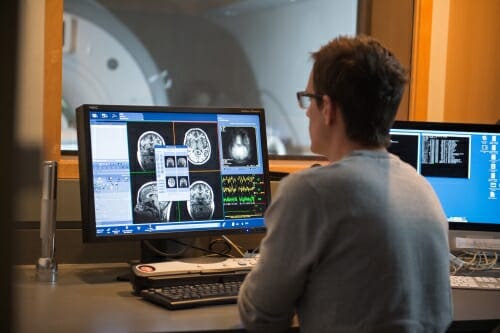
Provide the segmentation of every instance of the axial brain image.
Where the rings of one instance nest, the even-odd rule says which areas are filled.
[[[212,217],[214,210],[214,196],[213,191],[210,185],[203,181],[196,181],[190,185],[190,199],[188,203],[188,212],[193,220],[200,220],[209,219]]]
[[[164,140],[162,136],[156,132],[152,131],[148,131],[141,134],[138,140],[137,145],[138,149],[137,154],[138,163],[144,171],[149,171],[155,169],[155,152],[154,147],[158,145],[163,145],[165,144]]]
[[[211,145],[208,137],[206,133],[202,129],[198,128],[193,128],[186,131],[184,139],[184,143],[188,148],[188,158],[190,162],[196,165],[201,165],[205,163],[209,160],[211,153]]]

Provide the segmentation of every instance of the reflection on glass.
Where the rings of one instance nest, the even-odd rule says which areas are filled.
[[[264,1],[246,0],[223,2],[216,0],[192,1],[188,7],[185,2],[176,0],[150,1],[131,0],[127,1],[101,0],[65,0],[65,36],[63,70],[63,96],[67,106],[62,117],[81,103],[166,105],[235,106],[250,106],[265,107],[266,114],[269,154],[298,155],[310,154],[306,114],[296,106],[295,92],[303,89],[306,85],[311,64],[309,54],[338,34],[355,34],[357,1],[349,0],[268,0]],[[63,127],[63,149],[76,149],[75,143],[66,132],[73,130],[70,125]]]

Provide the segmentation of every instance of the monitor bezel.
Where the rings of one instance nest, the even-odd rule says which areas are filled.
[[[414,121],[396,120],[391,128],[392,129],[409,129],[426,131],[427,130],[450,131],[469,132],[500,133],[500,125],[496,124],[469,123],[455,122],[442,122]],[[478,231],[500,232],[500,224],[494,224],[470,222],[466,223],[448,221],[450,231],[451,230]]]
[[[147,234],[131,234],[108,236],[98,236],[96,232],[97,228],[95,214],[95,206],[93,188],[93,173],[91,156],[90,113],[95,111],[139,112],[205,113],[226,114],[242,114],[246,113],[258,115],[261,134],[263,174],[266,194],[266,208],[271,203],[271,183],[269,169],[265,120],[265,110],[260,107],[216,107],[184,106],[153,106],[131,105],[89,104],[83,104],[76,109],[79,170],[82,237],[84,243],[95,243],[121,241],[139,241],[159,239],[177,239],[208,236],[215,236],[241,234],[261,234],[266,232],[266,227],[241,228],[201,230],[177,231]]]

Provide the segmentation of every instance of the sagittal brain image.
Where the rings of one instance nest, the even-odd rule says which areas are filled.
[[[165,141],[161,135],[154,131],[148,131],[141,134],[138,139],[137,146],[138,147],[137,156],[138,162],[141,168],[145,171],[150,171],[155,169],[155,154],[154,147],[158,145],[165,145]]]
[[[209,219],[212,217],[214,210],[214,196],[213,191],[210,185],[204,181],[198,180],[191,184],[190,189],[190,199],[187,206],[190,217],[194,220],[202,220]]]
[[[188,158],[190,162],[196,165],[201,165],[205,163],[209,160],[211,153],[211,146],[209,138],[205,131],[200,128],[192,128],[187,130],[184,137],[184,143],[188,148]]]
[[[221,133],[223,146],[223,155],[226,165],[235,165],[239,166],[244,165],[257,165],[256,146],[256,139],[255,128],[251,127],[225,127]]]
[[[157,219],[160,221],[168,221],[169,219],[171,203],[170,201],[158,201],[157,186],[156,181],[152,181],[142,185],[139,189],[137,195],[137,200],[136,204],[134,208],[134,212],[140,217],[150,219],[152,218]]]

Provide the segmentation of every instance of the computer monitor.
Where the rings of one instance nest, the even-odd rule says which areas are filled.
[[[389,150],[411,165],[430,182],[440,200],[449,222],[450,230],[485,231],[500,232],[500,125],[428,122],[396,121],[391,130],[391,143]]]
[[[76,109],[79,157],[83,242],[126,240],[172,239],[208,235],[265,232],[263,215],[270,201],[270,187],[264,113],[263,108],[221,108],[97,105],[82,105]]]

